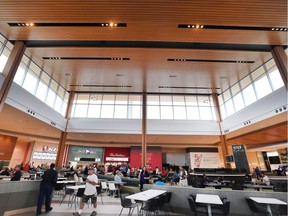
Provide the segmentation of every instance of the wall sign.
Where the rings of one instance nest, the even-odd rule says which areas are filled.
[[[245,169],[247,174],[250,173],[250,169],[246,154],[245,146],[243,144],[241,145],[232,145],[232,150],[234,158],[236,168],[239,169]]]

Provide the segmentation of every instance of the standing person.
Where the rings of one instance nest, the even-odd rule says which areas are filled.
[[[180,179],[179,181],[179,185],[185,187],[183,186],[188,186],[187,177],[188,175],[186,170],[181,166],[179,166],[179,175]]]
[[[80,206],[79,211],[72,214],[75,216],[80,216],[84,207],[85,203],[87,203],[91,198],[91,203],[92,203],[94,207],[93,211],[90,216],[94,216],[98,213],[96,212],[97,204],[97,193],[96,186],[98,183],[98,177],[95,175],[94,170],[92,167],[88,169],[88,176],[87,176],[85,189]]]
[[[22,174],[20,170],[20,166],[18,165],[16,165],[12,174],[11,175],[11,180],[9,181],[20,181],[21,177]]]
[[[58,177],[58,173],[55,169],[55,164],[51,162],[50,169],[46,170],[44,173],[42,177],[42,180],[40,184],[40,188],[37,205],[36,215],[40,215],[42,213],[41,211],[44,199],[45,196],[45,206],[46,212],[50,212],[53,208],[51,206],[51,202],[53,189],[57,182]]]
[[[143,186],[144,184],[148,184],[149,183],[150,175],[146,169],[146,167],[144,166],[139,175],[140,183],[140,191],[143,191]]]
[[[261,178],[262,177],[261,172],[258,166],[256,166],[255,170],[254,170],[257,178]]]
[[[118,194],[120,194],[120,190],[121,190],[123,184],[122,183],[122,179],[123,175],[120,170],[117,170],[116,173],[115,177],[114,175],[114,180],[115,184],[118,189],[118,191],[117,195],[114,196],[117,197],[118,197]]]

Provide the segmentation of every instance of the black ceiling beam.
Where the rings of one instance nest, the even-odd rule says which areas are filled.
[[[276,46],[282,46],[280,45],[272,45],[250,44],[237,44],[215,43],[205,43],[183,42],[167,42],[145,41],[78,41],[70,40],[66,41],[62,40],[30,40],[26,41],[22,41],[25,43],[27,47],[38,47],[36,48],[43,47],[91,47],[122,48],[146,48],[179,49],[196,49],[219,50],[225,50],[252,51],[265,52],[269,52]],[[286,49],[288,45],[283,45],[284,49]],[[16,41],[11,40],[10,42],[14,44]]]

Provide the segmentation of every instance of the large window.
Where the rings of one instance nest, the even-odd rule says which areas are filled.
[[[56,82],[44,71],[41,68],[25,55],[23,55],[22,59],[16,73],[13,81],[35,96],[58,112],[64,116],[66,111],[69,94],[65,89]],[[9,42],[0,34],[0,73],[2,73],[9,56],[13,47],[13,45]]]
[[[73,103],[72,108],[72,112],[71,117],[78,118],[106,118],[137,119],[141,119],[141,109],[142,99],[141,95],[119,94],[76,94]]]
[[[284,86],[283,80],[282,79],[273,59],[270,60],[245,77],[237,83],[230,88],[225,91],[218,97],[219,101],[221,114],[223,119],[231,115],[247,106],[264,97],[274,91]]]
[[[147,95],[147,119],[156,119],[191,120],[215,120],[215,112],[213,104],[210,96],[202,95],[195,96],[193,95]]]

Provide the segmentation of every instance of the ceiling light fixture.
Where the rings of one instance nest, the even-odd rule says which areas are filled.
[[[131,59],[130,58],[122,57],[42,57],[42,59],[47,60],[113,60],[124,61],[122,60],[126,61]]]
[[[216,60],[200,59],[179,59],[175,58],[177,59],[167,59],[167,61],[185,62],[206,62],[223,63],[242,63],[251,64],[255,62],[256,61],[240,60]]]
[[[263,31],[287,31],[288,28],[286,27],[264,27],[246,26],[229,26],[213,25],[209,25],[191,24],[178,24],[178,28],[193,28],[212,29],[229,30],[246,30]]]
[[[28,22],[26,23],[8,23],[9,26],[14,27],[27,27],[31,26],[38,27],[110,27],[127,27],[127,23],[36,23]]]

